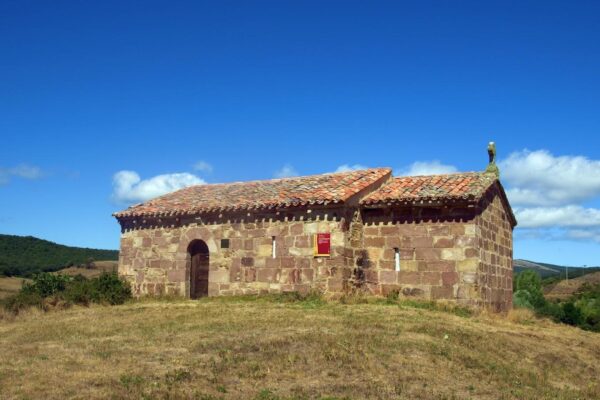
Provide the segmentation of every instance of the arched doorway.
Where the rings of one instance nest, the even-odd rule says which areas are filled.
[[[190,298],[195,299],[208,295],[209,265],[209,249],[205,242],[201,240],[193,240],[188,247],[188,252],[190,256]]]

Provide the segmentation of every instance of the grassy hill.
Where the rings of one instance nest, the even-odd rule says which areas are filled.
[[[261,399],[535,399],[543,398],[582,399],[600,398],[600,335],[563,325],[523,317],[515,321],[497,316],[462,317],[451,313],[419,308],[406,304],[345,304],[314,301],[289,302],[238,297],[189,300],[146,300],[113,307],[96,306],[44,313],[33,312],[0,323],[0,398],[78,398]]]
[[[82,275],[87,278],[94,278],[100,276],[104,272],[112,272],[117,270],[118,266],[118,261],[95,261],[93,264],[93,268],[85,268],[74,266],[62,269],[55,272],[54,273],[66,274],[71,276]],[[23,283],[30,280],[26,278],[13,276],[9,277],[0,275],[0,300],[15,294],[19,291]]]
[[[74,247],[66,246],[29,236],[0,235],[0,275],[11,276],[26,276],[36,272],[45,271],[55,271],[71,265],[76,265],[86,263],[91,257],[95,260],[118,260],[118,251],[114,250],[106,250]]]
[[[564,279],[568,269],[569,278],[576,278],[591,273],[600,272],[600,267],[589,267],[585,268],[579,267],[574,267],[558,265],[530,261],[526,260],[516,259],[513,262],[513,269],[516,274],[525,270],[533,270],[539,273],[542,278],[556,277]]]
[[[600,272],[594,272],[573,279],[556,281],[556,283],[548,285],[544,287],[544,296],[548,299],[567,299],[580,289],[583,284],[600,284]]]

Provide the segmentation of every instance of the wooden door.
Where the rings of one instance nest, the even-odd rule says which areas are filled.
[[[201,297],[208,296],[209,268],[209,254],[207,245],[202,240],[194,240],[190,245],[188,251],[190,255],[190,298],[195,299]]]

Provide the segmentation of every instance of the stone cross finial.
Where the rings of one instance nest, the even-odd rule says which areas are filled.
[[[485,172],[494,174],[499,178],[500,174],[499,169],[496,164],[496,147],[494,142],[489,142],[488,147],[489,163],[485,171]]]

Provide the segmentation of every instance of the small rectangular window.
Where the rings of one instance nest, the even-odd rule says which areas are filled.
[[[395,256],[394,254],[395,267],[395,271],[400,271],[400,252],[399,248],[394,248]]]
[[[221,248],[224,249],[228,249],[230,246],[230,240],[228,239],[221,239]]]
[[[272,258],[276,258],[276,237],[274,236],[272,236]]]

